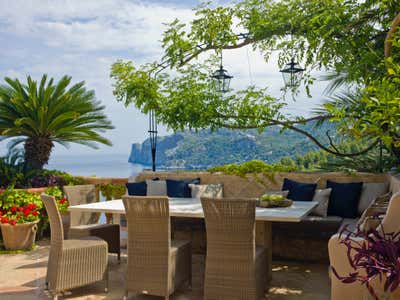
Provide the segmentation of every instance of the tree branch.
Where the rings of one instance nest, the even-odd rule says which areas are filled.
[[[228,50],[237,49],[245,46],[255,42],[256,40],[247,36],[244,40],[243,42],[237,44],[224,46],[216,47],[218,46],[211,46],[211,45],[204,47],[195,47],[193,50],[196,48],[200,48],[200,49],[189,55],[179,64],[179,67],[181,67],[189,62],[195,58],[203,52],[205,52],[211,50],[223,49]],[[244,34],[239,34],[242,35]]]

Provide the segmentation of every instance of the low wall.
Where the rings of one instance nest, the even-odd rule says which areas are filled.
[[[387,174],[380,174],[362,173],[350,174],[338,172],[315,172],[277,173],[273,173],[265,175],[261,174],[256,175],[252,174],[243,177],[234,175],[228,175],[219,173],[199,172],[176,172],[144,172],[139,174],[134,181],[142,181],[155,178],[166,179],[186,179],[201,178],[201,184],[222,183],[224,187],[224,197],[259,197],[268,190],[281,190],[283,179],[288,178],[292,180],[311,183],[317,183],[319,188],[325,188],[327,179],[338,182],[384,182],[389,180]]]

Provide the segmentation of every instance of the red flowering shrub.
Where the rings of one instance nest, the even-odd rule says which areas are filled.
[[[58,208],[60,212],[67,212],[69,204],[67,199],[64,197],[63,193],[59,188],[55,186],[56,187],[50,187],[45,190],[45,194],[47,194],[55,197]]]
[[[20,190],[8,189],[0,196],[0,222],[3,224],[7,224],[13,225],[40,220],[41,212],[43,205],[39,195],[28,192],[24,190]]]

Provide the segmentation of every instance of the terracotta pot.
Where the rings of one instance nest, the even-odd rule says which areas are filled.
[[[68,239],[68,234],[70,226],[70,212],[62,212],[61,215],[62,223],[63,225],[64,239]]]
[[[27,249],[31,248],[35,240],[37,229],[37,223],[40,221],[30,222],[26,223],[13,225],[7,224],[1,224],[1,230],[3,238],[5,249],[10,250]]]

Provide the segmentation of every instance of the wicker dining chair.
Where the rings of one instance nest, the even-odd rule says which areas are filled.
[[[125,208],[127,221],[128,241],[128,261],[126,279],[126,290],[124,300],[128,297],[128,292],[140,293],[158,296],[163,296],[166,300],[179,287],[186,283],[191,284],[191,243],[188,241],[171,240],[171,230],[168,198],[160,196],[153,197],[124,196],[123,201]]]
[[[100,217],[100,213],[92,213],[70,212],[70,227],[68,233],[68,238],[79,238],[85,236],[95,236],[104,239],[108,245],[108,249],[110,253],[116,253],[118,256],[118,260],[120,260],[120,224],[98,224]],[[95,185],[76,185],[74,186],[64,186],[64,192],[66,195],[70,205],[76,205],[96,202],[97,201]]]
[[[55,197],[43,194],[42,193],[41,198],[44,204],[49,218],[51,235],[51,240],[46,279],[46,287],[55,300],[61,291],[90,284],[98,281],[105,280],[105,290],[107,293],[108,285],[108,247],[105,241],[96,237],[84,237],[80,239],[74,239],[64,240],[63,226],[60,214],[57,207]]]
[[[243,199],[223,199],[201,198],[205,219],[207,239],[207,247],[205,277],[204,288],[204,299],[209,300],[252,300],[264,298],[267,272],[267,263],[266,248],[255,245],[255,216],[256,204],[255,200]]]

